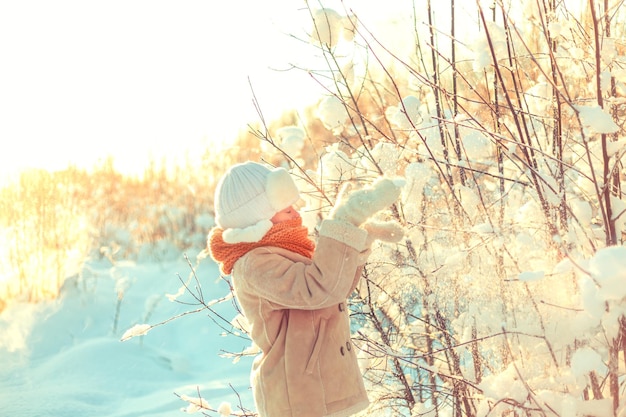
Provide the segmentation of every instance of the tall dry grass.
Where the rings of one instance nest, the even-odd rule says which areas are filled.
[[[69,168],[64,171],[52,173],[44,170],[33,170],[24,172],[16,183],[3,188],[0,192],[0,226],[3,238],[2,253],[2,269],[0,298],[5,299],[19,298],[31,301],[56,297],[65,277],[79,272],[87,252],[92,246],[94,237],[90,225],[85,196],[84,173],[74,168]]]
[[[227,158],[217,158],[207,150],[200,165],[188,163],[171,167],[166,160],[150,162],[141,176],[124,175],[116,169],[114,159],[108,158],[89,170],[72,167],[59,171],[29,170],[21,173],[18,180],[8,184],[0,190],[0,297],[4,304],[15,299],[33,302],[57,297],[66,278],[81,273],[84,264],[88,259],[107,258],[112,262],[145,257],[155,261],[164,260],[189,248],[202,250],[206,234],[212,225],[212,203],[215,184],[221,174],[220,167],[231,161]],[[232,162],[238,158],[234,153]]]

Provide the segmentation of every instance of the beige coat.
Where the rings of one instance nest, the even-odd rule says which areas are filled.
[[[257,409],[261,417],[297,417],[348,416],[367,407],[368,401],[361,373],[357,363],[356,350],[351,343],[348,311],[345,301],[356,286],[368,253],[365,243],[367,232],[343,222],[324,220],[312,260],[281,248],[265,247],[252,250],[235,263],[232,275],[235,293],[245,315],[251,325],[251,336],[262,352],[254,361],[251,378]]]

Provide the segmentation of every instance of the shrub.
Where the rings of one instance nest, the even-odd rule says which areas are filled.
[[[353,301],[353,315],[363,370],[373,402],[367,415],[562,415],[571,412],[608,416],[624,413],[625,291],[610,289],[623,282],[626,263],[623,180],[626,44],[623,31],[626,14],[621,2],[592,2],[577,13],[562,2],[495,2],[489,10],[477,3],[474,39],[456,38],[454,16],[448,33],[436,24],[429,0],[423,13],[426,24],[392,28],[387,30],[413,34],[415,47],[408,51],[383,42],[352,9],[341,19],[316,19],[310,34],[319,41],[345,30],[355,35],[347,40],[313,42],[326,67],[306,69],[329,93],[293,123],[255,126],[253,131],[267,151],[262,158],[290,168],[305,192],[305,218],[312,229],[334,201],[337,187],[346,181],[363,184],[380,175],[404,177],[406,183],[401,202],[386,215],[404,225],[407,234],[401,245],[378,245],[366,268],[365,278]],[[289,140],[280,134],[289,128]]]

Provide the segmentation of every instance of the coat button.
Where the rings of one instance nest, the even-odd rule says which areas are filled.
[[[339,303],[338,308],[340,312],[343,312],[344,310],[344,305],[343,303]]]

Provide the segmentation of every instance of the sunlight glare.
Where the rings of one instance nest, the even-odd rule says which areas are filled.
[[[252,99],[255,95],[265,120],[276,118],[285,110],[313,104],[325,90],[303,69],[328,70],[319,51],[307,44],[312,27],[306,3],[286,0],[211,3],[201,0],[190,0],[185,2],[138,0],[132,2],[117,0],[103,2],[26,0],[0,3],[0,49],[7,64],[0,67],[0,110],[4,117],[0,129],[3,146],[0,152],[0,178],[24,168],[34,167],[56,170],[72,165],[88,168],[112,155],[117,169],[128,174],[140,173],[149,161],[165,158],[171,165],[208,150],[216,155],[236,137],[240,130],[259,118]],[[342,13],[355,13],[384,45],[404,49],[414,47],[413,24],[424,30],[428,18],[419,9],[413,23],[411,0],[391,0],[384,8],[370,7],[358,1],[328,0],[310,7],[331,7]],[[446,9],[437,11],[440,22],[446,22]],[[461,10],[463,20],[470,15]]]
[[[308,96],[304,85],[294,86],[302,80],[272,70],[270,66],[285,67],[289,51],[285,49],[287,36],[270,23],[278,11],[286,15],[295,13],[295,8],[282,1],[270,3],[248,2],[245,14],[238,3],[222,2],[217,6],[204,1],[175,2],[127,1],[116,0],[100,3],[66,0],[53,3],[39,0],[4,3],[0,7],[0,45],[9,65],[0,68],[0,107],[4,121],[0,127],[3,146],[0,156],[0,176],[27,167],[60,169],[71,163],[86,168],[110,155],[114,157],[116,168],[131,173],[141,170],[151,158],[179,159],[230,142],[242,127],[257,117],[252,101],[251,83],[267,115],[276,116],[279,109],[296,106]]]

